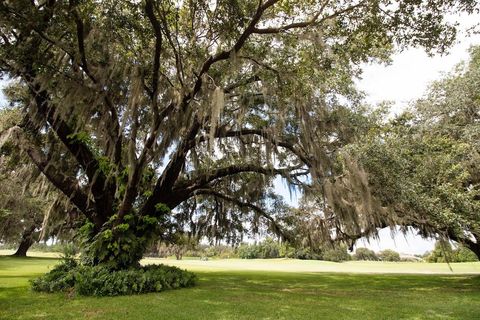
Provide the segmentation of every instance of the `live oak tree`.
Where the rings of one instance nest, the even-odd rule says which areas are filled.
[[[71,240],[73,236],[72,232],[82,219],[77,210],[70,205],[65,197],[56,193],[42,176],[32,177],[38,170],[28,165],[20,167],[16,164],[14,169],[23,171],[7,172],[1,169],[0,178],[0,243],[18,246],[13,256],[26,256],[27,252],[34,243],[53,238],[64,240]],[[25,178],[32,182],[25,187]],[[0,157],[0,164],[5,165],[4,159]],[[35,178],[35,183],[31,180]]]
[[[8,0],[0,2],[0,70],[21,88],[17,103],[24,113],[23,123],[2,133],[1,140],[14,139],[36,166],[90,221],[80,231],[86,236],[85,249],[93,264],[108,263],[117,269],[135,265],[150,239],[156,237],[166,238],[184,228],[234,229],[240,232],[260,222],[279,234],[285,227],[277,222],[272,192],[273,178],[279,176],[300,189],[319,193],[338,173],[335,161],[337,149],[349,140],[355,129],[343,124],[350,121],[341,116],[358,107],[361,96],[354,90],[353,78],[360,73],[359,63],[375,59],[386,61],[394,46],[416,45],[443,52],[455,39],[455,27],[444,22],[443,15],[453,10],[470,12],[476,8],[475,1],[432,0],[422,1],[361,0],[325,1],[252,0],[246,1],[178,1]],[[208,201],[224,208],[203,219],[196,208]],[[191,208],[180,211],[179,206]]]
[[[76,209],[69,202],[65,195],[59,193],[28,159],[18,149],[12,142],[5,143],[0,153],[0,242],[19,245],[14,256],[25,256],[29,248],[36,242],[43,239],[48,239],[54,236],[58,239],[72,239],[72,230],[83,220]],[[7,108],[0,111],[0,132],[18,124],[21,115],[20,110]]]
[[[471,48],[470,62],[459,64],[454,71],[443,79],[433,83],[423,98],[417,101],[410,110],[371,134],[351,148],[350,154],[358,160],[368,176],[369,188],[373,198],[383,207],[383,214],[374,216],[369,213],[372,228],[365,227],[349,234],[359,236],[375,234],[378,227],[413,226],[424,236],[456,241],[471,249],[480,259],[480,97],[478,91],[480,80],[480,47]]]

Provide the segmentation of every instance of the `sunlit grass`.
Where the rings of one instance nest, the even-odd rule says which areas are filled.
[[[226,270],[233,271],[266,271],[289,272],[303,273],[314,272],[368,273],[398,273],[451,274],[480,274],[480,262],[464,263],[432,263],[410,262],[384,262],[362,261],[351,261],[339,263],[325,261],[286,259],[257,259],[253,260],[239,259],[221,259],[217,260],[213,259],[206,261],[195,259],[186,259],[182,260],[166,259],[147,258],[142,261],[144,263],[163,263],[180,267],[196,271],[222,271]]]
[[[188,319],[476,319],[480,313],[480,276],[466,275],[429,275],[313,273],[315,268],[337,265],[337,271],[342,268],[372,269],[376,263],[351,262],[338,264],[314,261],[280,260],[212,260],[208,261],[186,260],[179,262],[172,260],[160,260],[196,271],[200,280],[196,287],[153,294],[108,298],[72,297],[66,294],[42,294],[31,292],[28,280],[48,270],[59,260],[48,258],[23,258],[0,257],[0,319]],[[467,264],[465,270],[478,268],[478,264]],[[389,264],[398,270],[402,264]],[[289,272],[265,271],[270,268]],[[145,260],[150,263],[159,260]]]
[[[365,273],[393,273],[458,274],[480,274],[480,262],[462,263],[433,263],[411,262],[383,262],[361,261],[351,261],[340,263],[329,262],[325,261],[307,260],[283,259],[257,259],[253,260],[239,259],[210,259],[206,262],[199,259],[192,259],[187,257],[182,260],[169,259],[147,258],[142,260],[142,264],[162,263],[176,266],[194,271],[255,271],[302,272],[300,273],[317,272]],[[34,257],[46,257],[51,258],[60,256],[60,253],[44,252],[29,252],[29,256]],[[0,250],[0,255],[5,255],[13,253],[14,251]]]

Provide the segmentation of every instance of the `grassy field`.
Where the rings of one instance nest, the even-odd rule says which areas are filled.
[[[0,319],[225,319],[480,319],[480,275],[379,274],[326,273],[312,272],[321,270],[357,272],[415,272],[451,272],[440,265],[422,264],[392,264],[351,262],[338,264],[314,261],[280,260],[213,260],[209,261],[187,260],[178,262],[173,260],[147,259],[144,263],[166,262],[196,271],[199,276],[199,284],[193,288],[145,295],[104,298],[70,297],[64,294],[38,294],[30,291],[28,280],[45,272],[59,261],[54,258],[23,258],[0,257]],[[454,272],[478,272],[480,263],[452,265]]]
[[[473,274],[480,275],[480,263],[452,263],[449,265],[446,263],[430,263],[408,262],[394,263],[388,262],[366,261],[351,261],[339,263],[325,261],[309,260],[281,259],[257,259],[253,260],[237,259],[212,260],[204,261],[196,259],[186,259],[182,260],[166,259],[147,258],[142,261],[145,264],[162,263],[176,266],[185,269],[197,271],[254,271],[277,272],[316,273],[320,272],[335,273],[370,273],[417,274]]]

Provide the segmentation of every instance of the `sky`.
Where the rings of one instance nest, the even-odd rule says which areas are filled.
[[[467,29],[479,23],[480,19],[480,14],[473,15],[463,15],[459,17],[460,23],[460,31],[458,35],[456,44],[450,49],[448,54],[443,56],[437,55],[430,57],[421,48],[412,48],[400,53],[395,54],[392,58],[392,63],[388,66],[376,64],[365,64],[363,67],[363,76],[361,80],[357,82],[359,88],[367,93],[367,101],[374,104],[387,100],[395,103],[393,112],[397,114],[407,106],[410,101],[422,97],[431,82],[440,78],[444,74],[452,71],[455,66],[462,61],[468,60],[469,55],[468,50],[471,46],[480,44],[480,34],[476,34],[469,36],[465,33]],[[456,17],[450,17],[452,20]]]

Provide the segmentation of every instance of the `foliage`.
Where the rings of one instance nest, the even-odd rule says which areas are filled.
[[[308,246],[304,247],[305,246],[294,247],[288,244],[282,244],[280,249],[280,253],[281,257],[297,259],[306,260],[322,260],[323,257],[321,252],[317,247],[315,250],[311,247]]]
[[[83,251],[82,257],[86,265],[96,265],[101,264],[111,269],[121,269],[136,266],[143,255],[147,247],[152,243],[154,239],[162,235],[163,229],[167,224],[162,222],[159,218],[152,216],[148,216],[126,215],[123,219],[124,223],[118,224],[117,216],[113,216],[108,222],[104,224],[102,232],[94,233],[94,225],[89,220],[81,229],[82,235],[84,243],[82,247]],[[160,217],[164,217],[169,211],[168,207],[161,205],[157,205],[157,212],[160,212]]]
[[[320,249],[313,250],[311,247],[294,247],[286,243],[280,243],[271,238],[268,238],[257,244],[243,244],[238,247],[237,252],[239,258],[246,259],[258,259],[281,258],[290,258],[306,260],[321,260],[337,262],[346,261],[351,259],[345,246],[341,245],[334,247],[324,247]]]
[[[451,263],[458,262],[474,262],[479,260],[477,256],[472,251],[467,248],[463,246],[453,249],[451,244],[446,241],[437,241],[434,249],[426,258],[427,262],[436,263],[442,263],[447,262]]]
[[[214,257],[222,259],[237,258],[238,258],[238,250],[235,248],[231,246],[219,245],[215,246],[207,246],[205,247],[203,253],[199,256],[202,257]]]
[[[185,234],[181,233],[176,233],[168,241],[158,241],[151,245],[147,250],[146,255],[150,256],[167,257],[171,256],[175,256],[177,260],[181,260],[184,255],[192,257],[196,257],[203,256],[204,252],[198,246],[198,240],[194,238],[189,237]]]
[[[103,266],[82,266],[76,270],[77,274],[75,281],[75,289],[78,294],[83,295],[106,296],[122,295],[164,291],[164,290],[181,288],[193,286],[196,280],[196,276],[193,273],[181,270],[175,267],[160,265],[150,265],[145,267],[115,271],[111,271]]]
[[[104,265],[94,266],[80,265],[73,259],[64,259],[61,263],[54,267],[51,271],[40,277],[32,281],[32,290],[40,292],[46,292],[69,291],[80,295],[91,296],[107,296],[126,295],[153,292],[158,292],[166,290],[194,286],[196,279],[195,274],[174,267],[162,265],[150,265],[139,268],[135,268],[119,270],[113,270]]]
[[[38,241],[41,235],[45,239],[54,236],[60,239],[66,239],[71,238],[71,229],[78,217],[76,210],[70,205],[68,199],[61,195],[27,158],[23,155],[19,151],[11,142],[7,141],[2,147],[0,141],[0,242],[14,244],[18,249],[16,254],[24,255],[31,245]],[[21,122],[21,112],[18,108],[12,107],[10,108],[0,109],[0,132],[8,130]]]
[[[473,251],[464,246],[459,246],[454,252],[455,262],[474,262],[479,261],[479,259]]]
[[[259,259],[280,258],[280,244],[272,238],[268,238],[258,244],[242,244],[238,249],[238,256],[243,259]]]
[[[379,260],[375,252],[374,251],[367,248],[357,248],[353,257],[356,260],[375,261]]]
[[[328,261],[337,262],[341,262],[351,260],[351,256],[349,255],[347,251],[347,247],[345,245],[342,245],[327,249],[323,252],[322,256],[323,260]]]
[[[52,292],[65,291],[74,287],[76,279],[75,278],[75,273],[73,272],[78,266],[76,260],[72,259],[64,259],[50,271],[42,276],[31,281],[31,286],[34,291],[45,292]]]
[[[31,174],[32,166],[28,167],[16,151],[13,145],[8,143],[0,151],[0,242],[19,243],[24,232],[33,229],[37,228],[41,225],[43,218],[43,212],[48,204],[37,194],[35,195],[34,188],[25,188],[22,183]],[[20,111],[14,108],[0,109],[0,132],[6,130],[15,125],[20,121],[21,117]],[[34,232],[35,231],[31,230],[31,238],[33,244]]]
[[[364,171],[364,178],[368,180],[367,191],[369,202],[375,204],[371,210],[364,210],[358,216],[358,224],[362,229],[349,232],[353,238],[375,234],[378,228],[401,225],[406,232],[409,226],[415,227],[422,236],[441,237],[463,243],[480,256],[480,178],[479,174],[480,170],[480,133],[478,123],[480,119],[480,101],[478,97],[478,84],[480,80],[480,48],[472,48],[470,63],[461,64],[450,75],[432,84],[424,97],[413,105],[412,109],[397,117],[381,127],[374,130],[364,139],[349,147],[348,153],[355,158]]]
[[[378,258],[382,261],[392,262],[396,262],[401,261],[401,259],[399,253],[393,250],[389,249],[387,249],[380,251],[378,254]]]
[[[355,88],[354,79],[359,76],[361,62],[379,61],[387,62],[394,46],[422,46],[430,52],[445,51],[455,40],[455,25],[444,20],[449,12],[472,12],[479,7],[476,1],[456,0],[408,1],[373,0],[311,1],[250,0],[240,1],[69,1],[65,0],[37,1],[19,0],[0,2],[0,74],[11,79],[9,102],[22,110],[22,123],[0,133],[0,141],[12,140],[39,170],[93,225],[85,245],[95,264],[117,260],[119,268],[135,264],[147,246],[153,226],[146,228],[145,219],[155,219],[164,236],[180,233],[238,244],[247,233],[265,231],[300,243],[307,234],[289,224],[287,207],[272,188],[276,177],[282,177],[292,188],[326,197],[332,220],[354,216],[354,205],[331,192],[331,184],[342,176],[351,180],[345,189],[364,186],[352,175],[344,175],[339,165],[339,149],[370,129],[370,122],[365,120],[361,94]],[[330,227],[310,223],[311,229],[330,235]],[[155,208],[160,202],[173,210],[167,214]],[[309,245],[326,242],[311,238]]]
[[[246,259],[256,259],[260,258],[260,247],[257,245],[243,244],[238,248],[238,252],[239,258]],[[274,258],[278,258],[278,255],[277,257]]]

